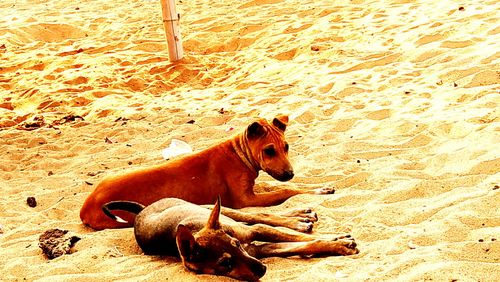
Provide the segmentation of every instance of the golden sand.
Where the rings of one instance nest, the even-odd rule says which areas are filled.
[[[290,183],[279,183],[263,173],[257,181],[273,185],[311,188],[336,187],[335,195],[299,195],[276,207],[245,209],[273,212],[295,207],[313,207],[320,215],[314,231],[318,234],[352,234],[357,240],[361,253],[350,257],[263,259],[269,269],[262,281],[500,281],[500,66],[500,5],[494,0],[460,1],[336,1],[327,0],[177,1],[186,56],[179,64],[169,63],[159,1],[71,1],[55,0],[25,1],[5,0],[0,3],[0,261],[1,280],[76,281],[227,281],[231,279],[190,273],[175,258],[144,256],[136,245],[131,229],[94,231],[82,226],[78,214],[82,202],[104,175],[161,162],[161,151],[175,138],[189,143],[196,152],[239,131],[256,117],[271,118],[282,112],[292,117],[287,133],[296,176]],[[73,253],[48,261],[38,246],[38,236],[49,228],[67,229],[81,237]],[[25,203],[28,196],[35,197],[38,205],[32,209]]]

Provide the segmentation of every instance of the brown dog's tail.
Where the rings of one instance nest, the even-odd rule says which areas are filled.
[[[119,217],[115,215],[110,211],[115,210],[120,210],[135,214],[137,214],[142,211],[145,207],[145,206],[139,203],[130,201],[114,201],[106,203],[102,206],[102,210],[107,216],[116,221],[122,223],[128,223],[128,222]]]

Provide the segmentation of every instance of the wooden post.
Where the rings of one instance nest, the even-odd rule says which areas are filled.
[[[168,46],[169,58],[171,62],[179,60],[183,57],[183,53],[182,40],[179,29],[179,21],[180,15],[177,13],[175,5],[175,0],[160,0],[161,4],[163,25],[165,30]]]

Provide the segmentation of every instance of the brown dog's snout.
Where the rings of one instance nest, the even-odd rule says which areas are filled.
[[[294,176],[294,174],[293,169],[288,169],[290,170],[286,170],[279,174],[271,173],[269,174],[275,178],[275,179],[283,182],[291,180]]]

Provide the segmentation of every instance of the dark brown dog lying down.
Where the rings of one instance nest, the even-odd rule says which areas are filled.
[[[285,139],[284,135],[288,122],[288,116],[277,116],[271,122],[261,119],[252,123],[241,133],[223,142],[199,152],[167,161],[160,165],[141,169],[105,178],[87,198],[80,211],[80,216],[83,223],[95,229],[129,227],[133,221],[133,215],[120,212],[116,213],[130,223],[124,223],[113,221],[102,212],[101,207],[106,203],[113,201],[133,201],[145,206],[164,198],[179,198],[197,204],[213,204],[220,194],[225,206],[232,208],[240,208],[250,206],[269,206],[278,204],[295,195],[304,193],[313,194],[329,194],[335,191],[330,188],[322,188],[313,190],[291,189],[279,189],[262,193],[254,193],[254,184],[260,170],[264,171],[279,181],[289,181],[294,175],[293,169],[288,159],[288,150],[289,146]]]
[[[308,209],[294,211],[283,216],[262,214],[256,215],[226,208],[222,208],[223,215],[221,215],[220,197],[212,210],[175,198],[165,198],[145,207],[135,202],[118,201],[107,203],[102,208],[104,213],[115,221],[124,221],[113,214],[116,209],[136,214],[134,226],[135,237],[138,244],[146,254],[150,254],[180,256],[184,265],[188,269],[197,273],[209,274],[226,276],[241,280],[254,281],[262,277],[266,271],[266,267],[258,258],[275,256],[284,257],[299,255],[304,257],[311,256],[348,255],[359,253],[354,240],[349,236],[327,239],[284,229],[279,229],[263,223],[273,222],[276,226],[285,221],[314,221],[318,218]],[[255,224],[247,225],[237,221]]]

